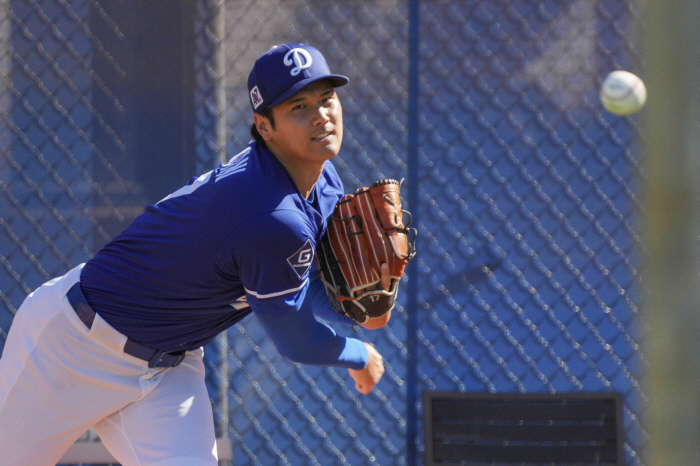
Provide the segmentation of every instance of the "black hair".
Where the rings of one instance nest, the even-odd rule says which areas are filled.
[[[263,138],[258,131],[255,123],[253,123],[250,130],[250,134],[259,146],[263,147],[267,147],[265,140]],[[268,119],[270,123],[272,129],[275,129],[275,124],[273,115],[272,108],[266,108],[260,112],[260,115]]]

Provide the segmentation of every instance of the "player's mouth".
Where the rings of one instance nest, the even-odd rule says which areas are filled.
[[[333,132],[326,132],[312,138],[313,141],[323,141],[327,139],[332,133]]]

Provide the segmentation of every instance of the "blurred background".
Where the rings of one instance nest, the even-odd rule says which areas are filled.
[[[644,381],[650,362],[643,344],[651,329],[640,308],[648,290],[642,278],[643,185],[641,116],[619,117],[604,111],[598,97],[599,84],[610,71],[623,68],[646,78],[641,53],[640,7],[636,0],[461,0],[361,0],[332,2],[319,0],[13,0],[0,3],[0,349],[22,299],[42,283],[87,260],[142,211],[199,173],[211,170],[247,146],[252,118],[245,84],[255,58],[279,42],[305,42],[323,51],[333,71],[351,79],[339,92],[344,109],[345,141],[335,163],[348,193],[379,178],[405,178],[401,194],[419,232],[416,259],[408,268],[390,325],[377,332],[335,328],[375,344],[386,360],[386,374],[371,396],[358,395],[346,371],[297,365],[280,358],[253,316],[231,329],[206,348],[209,387],[219,434],[233,440],[233,465],[424,465],[422,393],[429,391],[502,394],[620,393],[622,397],[624,457],[628,465],[648,464],[648,429],[643,417],[649,393]]]

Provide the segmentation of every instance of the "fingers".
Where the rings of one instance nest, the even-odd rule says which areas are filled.
[[[348,369],[349,374],[355,380],[355,388],[364,395],[368,395],[383,376],[385,370],[382,357],[373,346],[366,342],[364,342],[368,350],[369,356],[368,362],[365,368],[358,370]]]
[[[355,383],[355,387],[358,392],[364,395],[369,395],[372,391],[374,387],[375,384],[365,384],[361,382],[356,381]]]
[[[376,384],[372,380],[368,373],[367,368],[360,370],[356,370],[348,369],[349,374],[355,381],[355,387],[357,391],[364,395],[368,395]]]
[[[367,387],[360,383],[356,382],[355,387],[357,391],[364,395],[369,395],[367,394],[371,393],[373,387],[371,387],[368,389]]]
[[[382,263],[380,267],[381,277],[381,286],[385,291],[389,291],[391,287],[391,280],[390,271],[389,267],[387,263]]]

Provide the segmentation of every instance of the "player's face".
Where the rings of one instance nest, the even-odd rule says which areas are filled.
[[[269,130],[269,140],[266,141],[271,151],[289,163],[324,162],[338,154],[341,146],[343,135],[342,108],[334,88],[328,81],[324,80],[311,84],[283,103],[273,108],[275,128]]]

